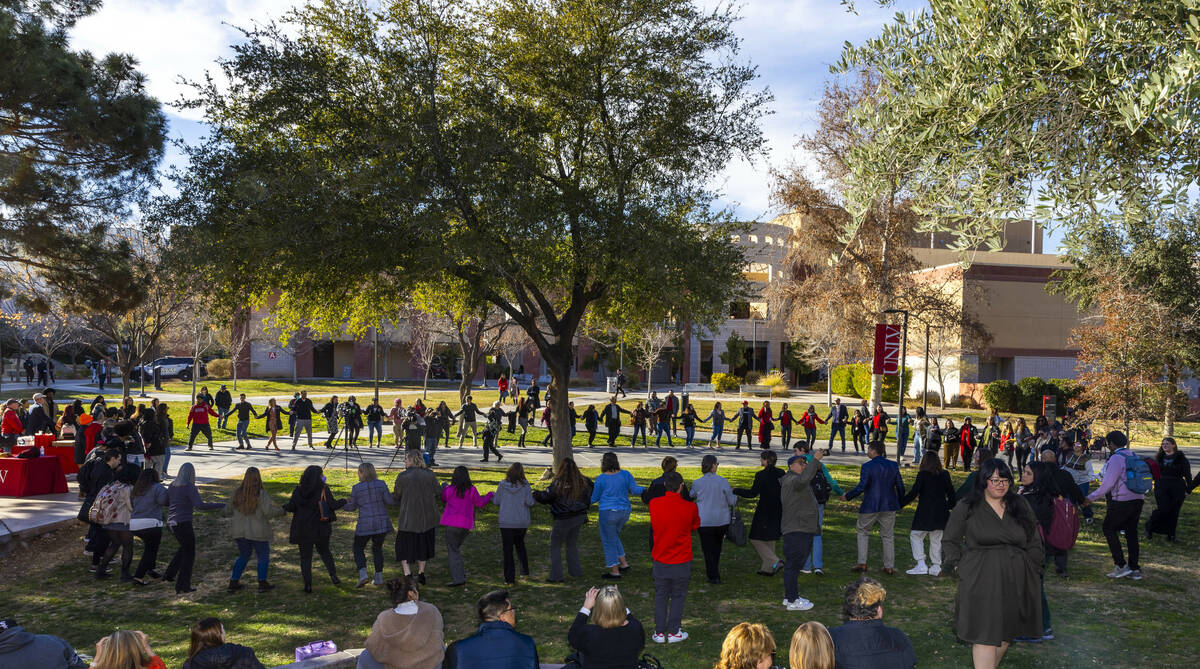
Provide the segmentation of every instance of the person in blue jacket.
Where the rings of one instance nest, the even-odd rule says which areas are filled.
[[[630,569],[619,534],[630,517],[631,507],[629,494],[641,495],[643,487],[639,486],[629,472],[621,469],[616,452],[608,451],[601,457],[601,474],[595,479],[591,502],[598,505],[598,521],[606,568],[610,569],[601,576],[606,579],[620,579],[622,573]]]
[[[879,524],[883,550],[883,573],[894,574],[895,559],[894,550],[894,532],[895,518],[905,491],[898,464],[887,459],[883,442],[871,442],[867,449],[869,460],[861,466],[859,483],[842,497],[847,502],[860,494],[864,495],[856,525],[857,533],[858,563],[851,569],[856,572],[865,572],[867,568],[868,543],[870,531],[875,524]]]
[[[539,661],[535,643],[532,637],[515,631],[516,613],[507,590],[496,590],[488,593],[478,601],[477,608],[480,625],[476,634],[452,643],[447,647],[441,669],[538,669]]]

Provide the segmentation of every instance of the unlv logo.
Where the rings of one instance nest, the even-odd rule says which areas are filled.
[[[876,324],[873,366],[873,374],[894,375],[899,374],[901,353],[902,333],[901,325],[881,324]]]
[[[0,483],[4,483],[6,481],[7,475],[10,472],[7,470],[0,469]]]

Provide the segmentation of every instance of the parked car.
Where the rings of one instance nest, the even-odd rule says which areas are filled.
[[[152,377],[154,368],[159,368],[161,378],[175,378],[185,382],[191,380],[193,371],[193,357],[164,357],[155,360],[139,369],[134,369],[131,373],[131,378],[136,381],[140,380],[140,374],[143,369],[148,377]],[[207,374],[205,362],[201,361],[199,365],[199,374],[202,378]]]

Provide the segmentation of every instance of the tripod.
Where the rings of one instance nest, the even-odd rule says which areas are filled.
[[[322,468],[326,468],[332,460],[336,458],[337,452],[336,445],[339,437],[342,441],[344,459],[344,469],[348,469],[350,449],[353,448],[354,453],[360,464],[364,462],[357,446],[350,444],[349,435],[349,425],[347,423],[342,426],[338,436],[333,439],[333,447]]]

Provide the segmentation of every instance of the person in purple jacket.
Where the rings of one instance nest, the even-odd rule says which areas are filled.
[[[451,581],[447,586],[452,587],[462,586],[467,582],[461,549],[468,534],[475,526],[475,510],[484,507],[492,501],[494,492],[482,497],[471,481],[469,471],[465,466],[457,466],[453,472],[450,484],[443,487],[442,496],[445,507],[440,523],[445,529],[445,537]]]
[[[860,494],[864,495],[856,525],[857,533],[858,563],[851,570],[855,572],[867,572],[869,534],[875,523],[879,524],[883,553],[883,572],[889,575],[894,574],[895,559],[894,550],[894,532],[895,518],[905,491],[898,464],[887,459],[883,441],[873,441],[868,444],[867,452],[870,459],[861,466],[859,483],[841,498],[847,502]]]
[[[1118,430],[1106,434],[1105,440],[1111,454],[1103,469],[1102,482],[1096,490],[1087,496],[1086,504],[1107,497],[1107,512],[1102,527],[1116,568],[1106,575],[1111,578],[1129,577],[1133,580],[1141,580],[1142,576],[1140,569],[1138,527],[1144,503],[1144,494],[1132,492],[1126,485],[1126,457],[1137,457],[1128,447],[1128,438]],[[1128,563],[1123,553],[1120,538],[1123,531],[1128,545]]]
[[[196,591],[191,586],[191,578],[195,560],[196,545],[193,524],[193,510],[218,510],[224,507],[224,503],[208,503],[203,501],[196,486],[194,465],[190,462],[182,465],[168,489],[168,504],[167,523],[179,545],[163,576],[165,581],[174,581],[176,594],[181,594]]]

